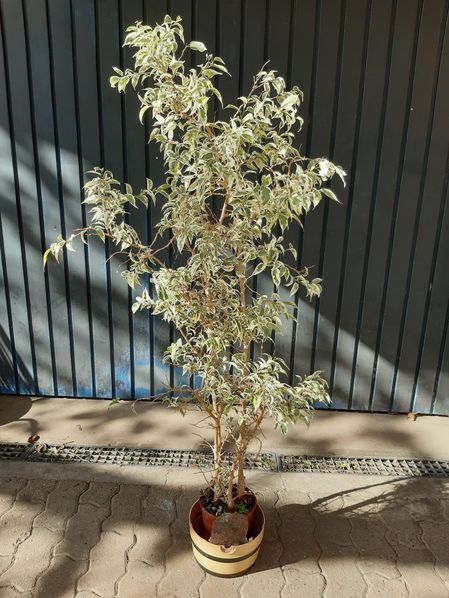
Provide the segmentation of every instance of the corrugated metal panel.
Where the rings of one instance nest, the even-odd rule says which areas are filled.
[[[103,164],[119,178],[139,187],[145,176],[161,181],[161,161],[154,146],[146,144],[150,126],[139,126],[135,96],[119,96],[107,83],[112,65],[128,66],[131,56],[120,47],[126,25],[139,19],[152,24],[168,13],[182,16],[188,37],[199,39],[225,59],[234,77],[219,82],[225,102],[246,91],[254,74],[265,61],[306,92],[303,112],[306,124],[299,138],[306,154],[330,156],[349,171],[349,185],[339,193],[344,205],[324,204],[307,217],[305,230],[291,229],[288,239],[300,248],[300,264],[315,265],[314,273],[324,278],[324,294],[311,305],[297,296],[300,324],[287,324],[283,335],[274,336],[271,347],[292,366],[292,375],[320,368],[330,380],[334,408],[449,414],[449,280],[447,276],[449,237],[447,202],[449,174],[449,48],[448,0],[189,0],[0,0],[1,16],[0,73],[0,259],[0,392],[60,396],[142,398],[162,392],[165,383],[178,381],[180,375],[162,364],[163,351],[176,332],[150,313],[129,314],[134,292],[124,286],[117,261],[108,261],[110,247],[93,243],[65,256],[62,264],[42,272],[41,254],[58,231],[66,232],[86,222],[81,190],[88,168]],[[150,239],[160,212],[153,208],[144,219],[131,216],[142,237]],[[271,282],[259,276],[254,291],[271,290]]]

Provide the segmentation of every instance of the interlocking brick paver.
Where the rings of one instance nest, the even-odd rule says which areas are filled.
[[[0,534],[1,538],[0,547],[0,555],[13,555],[16,549],[31,533],[32,524],[37,515],[44,509],[46,500],[49,493],[56,487],[56,482],[43,480],[30,480],[17,494],[16,499],[13,505],[0,519]]]
[[[30,479],[28,482],[17,495],[17,502],[25,502],[33,504],[41,505],[45,504],[49,494],[57,487],[57,481],[45,479]]]
[[[54,491],[49,494],[45,510],[37,516],[34,522],[34,527],[44,526],[52,530],[63,530],[67,524],[67,520],[75,513],[78,507],[78,501],[81,493],[85,491],[87,487],[87,483],[78,481],[66,481],[64,480],[59,482]]]
[[[449,500],[449,493],[440,485],[440,492],[433,496],[420,496],[418,500],[408,501],[407,505],[412,518],[418,525],[421,532],[420,538],[429,551],[435,557],[435,569],[438,574],[446,585],[449,597],[449,523],[445,516],[445,506]]]
[[[243,583],[244,579],[240,578],[228,578],[230,579],[216,577],[211,575],[206,575],[205,578],[199,587],[199,597],[204,598],[227,596],[235,597],[239,596],[239,590]],[[198,596],[198,594],[190,594],[193,596]]]
[[[296,598],[299,596],[303,596],[309,598],[322,598],[325,585],[325,577],[320,573],[304,574],[304,572],[297,568],[293,564],[285,566],[284,571],[287,580],[281,594],[282,598]]]
[[[326,580],[326,586],[325,590],[327,598],[354,598],[365,594],[367,587],[366,583],[357,565],[359,553],[351,538],[351,524],[349,518],[345,515],[343,498],[335,498],[324,506],[320,503],[317,507],[312,503],[312,512],[316,525],[316,529],[314,533],[321,551],[318,561],[322,572]]]
[[[69,557],[64,555],[60,555],[53,558],[50,566],[38,580],[36,584],[35,594],[34,598],[49,598],[53,596],[59,598],[73,598],[75,595],[75,591],[77,580],[88,570],[88,561],[75,561]]]
[[[16,498],[17,493],[25,487],[27,481],[23,479],[11,478],[4,478],[1,482],[0,507],[0,517],[11,508]]]
[[[435,573],[434,566],[435,556],[424,543],[422,536],[423,532],[421,526],[412,518],[412,511],[416,511],[416,506],[412,506],[408,496],[403,492],[399,495],[397,503],[388,503],[382,513],[382,519],[388,527],[386,538],[393,548],[397,556],[397,566],[410,590],[410,597],[415,598],[426,596],[438,598],[447,595],[447,587],[442,579]],[[419,497],[414,500],[419,500]]]
[[[75,560],[85,560],[89,558],[89,552],[96,544],[100,537],[100,526],[105,517],[110,513],[108,507],[99,508],[92,505],[79,505],[79,509],[69,521],[63,541],[55,547],[55,555],[66,555]]]
[[[276,488],[281,476],[273,476],[273,488],[269,487],[271,478],[267,475],[259,479],[260,500],[267,518],[264,542],[258,560],[249,574],[241,578],[221,579],[206,575],[193,560],[188,532],[188,512],[198,493],[198,479],[192,470],[183,470],[178,477],[174,470],[168,470],[166,480],[159,470],[153,485],[126,483],[126,473],[121,485],[96,482],[21,480],[0,479],[0,505],[3,509],[0,519],[0,598],[195,598],[257,598],[267,596],[322,598],[366,598],[441,598],[449,596],[449,512],[447,508],[449,480],[387,480],[365,477],[362,484],[357,476],[312,476],[292,474],[287,484]]]
[[[383,577],[389,579],[394,579],[400,577],[400,573],[396,565],[396,554],[390,545],[386,542],[385,537],[387,529],[379,517],[366,518],[360,517],[351,518],[352,530],[351,534],[355,543],[359,550],[358,566],[365,576],[372,574],[379,574]]]
[[[77,512],[69,519],[63,541],[55,548],[55,555],[66,555],[75,560],[85,560],[89,558],[90,551],[96,544],[100,537],[101,525],[106,518],[110,515],[111,507],[111,499],[118,491],[118,485],[114,484],[95,483],[91,483],[85,491],[80,494]]]
[[[129,561],[127,565],[127,573],[118,581],[118,598],[146,598],[151,596],[155,596],[155,589],[157,581],[155,577],[152,565],[142,561]]]
[[[132,534],[135,530],[136,526],[141,522],[142,516],[142,502],[147,493],[145,486],[129,485],[124,485],[120,487],[119,492],[114,495],[111,502],[111,514],[104,522],[101,530],[105,532],[112,531],[126,531]]]
[[[60,539],[61,536],[59,532],[55,532],[43,527],[33,528],[32,533],[26,540],[19,545],[15,556],[13,564],[0,578],[0,587],[4,585],[14,585],[20,592],[31,591],[34,589],[38,576],[45,571],[50,563],[52,551],[55,545]]]
[[[8,555],[0,556],[0,576],[10,567],[12,563],[14,558],[14,554],[12,554]]]
[[[280,520],[279,533],[282,540],[283,550],[281,556],[281,561],[285,578],[285,585],[281,594],[286,597],[296,596],[300,589],[304,596],[320,596],[325,586],[325,581],[318,561],[320,553],[320,548],[315,536],[316,524],[312,512],[309,496],[303,492],[285,491],[278,492],[279,498],[276,507]]]
[[[166,553],[166,572],[160,583],[157,587],[158,595],[162,598],[198,598],[198,587],[203,580],[205,575],[195,562],[191,549],[190,538],[188,532],[188,516],[192,503],[190,499],[186,499],[186,495],[182,492],[176,501],[176,516],[173,522],[169,527],[171,540],[170,547]]]
[[[412,558],[407,562],[409,555],[399,553],[399,558],[398,567],[409,589],[409,596],[412,598],[421,598],[425,597],[432,598],[441,598],[449,596],[447,588],[443,581],[435,573],[433,569],[433,562],[416,562],[416,558]]]
[[[0,597],[3,598],[34,598],[33,594],[30,592],[21,592],[14,587],[10,586],[6,587],[0,587]]]
[[[89,484],[88,489],[82,493],[79,499],[79,504],[90,504],[99,507],[106,507],[109,511],[111,499],[119,491],[119,487],[116,483],[95,482]]]
[[[435,567],[439,575],[445,582],[448,589],[448,597],[449,595],[449,523],[446,521],[437,522],[423,521],[421,525],[423,532],[422,538],[428,548],[433,554],[435,557]]]
[[[167,529],[176,516],[175,500],[177,491],[167,487],[156,486],[147,488],[145,494],[142,498],[140,525],[135,526],[136,541],[128,553],[129,560],[126,573],[119,581],[119,597],[129,596],[129,588],[138,587],[140,592],[148,591],[148,588],[155,588],[165,574],[165,555],[172,541]]]
[[[366,598],[408,598],[408,591],[404,581],[402,578],[392,579],[385,578],[382,574],[376,573],[371,573],[365,574],[365,579],[367,583],[368,587],[366,595]]]
[[[78,584],[79,590],[90,590],[102,596],[113,596],[117,592],[120,579],[127,573],[128,553],[136,543],[137,539],[135,531],[141,523],[142,511],[142,501],[146,495],[146,486],[122,485],[118,493],[114,495],[111,501],[111,515],[103,522],[100,540],[90,552],[90,566],[86,574],[81,577]]]
[[[132,541],[127,534],[123,534],[116,531],[102,533],[99,541],[90,552],[90,562],[88,571],[81,577],[78,583],[78,587],[80,591],[91,591],[101,596],[107,597],[116,595],[116,585],[121,577],[125,574],[125,553],[129,548]]]
[[[263,509],[265,514],[265,526],[264,539],[256,562],[251,571],[251,575],[246,576],[240,588],[240,596],[243,598],[260,598],[260,588],[263,588],[267,595],[278,596],[285,583],[285,577],[280,567],[283,550],[283,545],[280,538],[278,529],[281,522],[279,514],[273,507],[278,501],[278,496],[276,492],[265,490],[262,492],[258,493],[258,502]]]
[[[257,560],[251,571],[250,575],[245,576],[245,580],[240,587],[240,595],[244,598],[256,598],[260,597],[260,589],[264,588],[268,596],[279,596],[281,590],[284,586],[285,580],[283,572],[279,565],[279,560],[271,560],[271,553],[269,543],[269,537],[264,542],[262,546]]]

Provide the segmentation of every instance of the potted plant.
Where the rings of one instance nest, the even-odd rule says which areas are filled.
[[[328,401],[327,384],[318,371],[299,379],[293,387],[285,382],[286,366],[281,360],[260,350],[255,358],[253,348],[262,348],[274,330],[280,332],[284,318],[291,318],[295,304],[276,291],[282,284],[294,298],[301,286],[310,298],[321,294],[320,278],[310,279],[307,268],[296,269],[296,248],[284,242],[283,234],[288,226],[319,204],[323,196],[336,200],[333,191],[323,186],[336,174],[344,179],[344,172],[325,158],[307,159],[294,145],[294,133],[303,125],[298,110],[303,95],[297,87],[287,90],[284,80],[273,71],[260,70],[248,94],[225,108],[223,121],[212,117],[212,98],[222,99],[213,79],[228,73],[222,60],[209,54],[201,42],[184,43],[181,19],[166,16],[163,23],[152,27],[140,23],[128,28],[124,45],[135,49],[133,69],[115,69],[110,84],[123,93],[130,84],[139,93],[141,122],[148,110],[152,119],[151,141],[156,141],[164,158],[166,181],[156,189],[150,180],[138,194],[127,184],[123,190],[110,171],[96,168],[85,188],[85,203],[91,205],[91,224],[52,244],[44,256],[44,265],[50,253],[57,258],[64,247],[71,250],[73,241],[79,236],[85,243],[91,235],[110,240],[127,258],[128,268],[122,273],[130,287],[138,286],[143,275],[151,274],[152,292],[144,287],[131,309],[149,309],[175,326],[179,336],[165,351],[165,359],[196,382],[170,391],[165,399],[183,412],[190,407],[204,412],[213,429],[213,465],[208,486],[192,509],[189,523],[196,558],[205,569],[217,574],[242,574],[255,561],[263,534],[264,517],[253,493],[246,488],[244,470],[245,455],[251,442],[258,437],[263,419],[271,416],[275,427],[285,434],[290,423],[311,421],[315,401]],[[127,211],[162,200],[164,204],[155,237],[150,244],[143,243],[127,219]],[[263,273],[273,281],[273,292],[267,295],[254,292],[252,278]],[[201,65],[187,71],[184,59],[188,50],[204,55]],[[173,248],[174,264],[168,264],[160,257],[169,245]]]

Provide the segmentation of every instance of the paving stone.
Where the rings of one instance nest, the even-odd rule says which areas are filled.
[[[274,596],[278,596],[285,583],[285,577],[279,565],[281,564],[281,556],[284,552],[284,548],[280,538],[278,529],[281,525],[281,521],[279,513],[273,506],[278,500],[277,494],[272,490],[265,489],[257,494],[259,504],[263,510],[265,515],[265,529],[264,536],[258,558],[256,562],[248,574],[245,576],[244,581],[240,588],[240,595],[244,598],[259,598],[260,594],[260,588],[263,588],[267,595]]]
[[[88,561],[75,561],[65,555],[53,557],[49,567],[41,577],[37,581],[35,593],[35,598],[48,598],[52,596],[59,598],[73,598],[75,595],[75,591],[77,580],[88,570]]]
[[[198,598],[198,586],[203,581],[205,574],[195,561],[191,547],[190,537],[188,531],[188,516],[192,503],[190,497],[183,493],[176,501],[176,508],[177,516],[172,524],[170,525],[169,530],[171,540],[170,547],[166,553],[166,571],[165,575],[157,587],[157,595],[163,598]]]
[[[118,493],[113,496],[111,503],[111,514],[104,522],[102,528],[103,532],[114,531],[120,531],[121,534],[126,530],[129,534],[133,534],[137,526],[140,522],[142,518],[142,502],[147,493],[145,486],[129,485],[121,485]]]
[[[66,555],[75,560],[87,560],[91,549],[98,541],[100,537],[100,529],[102,521],[109,515],[109,506],[98,507],[89,504],[79,505],[77,513],[69,520],[65,534],[62,542],[57,545],[54,552],[55,555]]]
[[[141,571],[145,571],[145,578],[142,586],[156,587],[165,573],[165,555],[172,542],[171,536],[169,532],[169,526],[176,516],[175,500],[177,491],[171,488],[158,487],[148,488],[142,502],[142,512],[139,526],[135,526],[136,542],[128,554],[129,562],[127,572],[120,583],[120,588],[125,587],[128,582],[130,575],[135,576]],[[131,563],[137,562],[135,568]],[[147,566],[144,567],[138,563],[143,563]]]
[[[285,579],[285,586],[282,591],[282,596],[294,596],[300,587],[306,596],[320,595],[326,584],[317,560],[320,554],[320,548],[314,534],[316,526],[312,513],[312,509],[308,495],[302,492],[286,491],[280,491],[276,507],[280,520],[279,533],[282,540],[283,550],[280,557],[280,562],[283,568]]]
[[[202,598],[218,597],[227,596],[231,598],[239,596],[239,589],[242,585],[244,581],[244,578],[220,578],[206,573],[204,580],[199,587],[199,596]]]
[[[8,555],[0,556],[0,576],[10,567],[14,558],[14,554],[12,554]],[[0,582],[1,580],[1,576],[0,578]]]
[[[366,598],[408,598],[408,591],[405,583],[403,579],[387,579],[382,574],[374,573],[369,573],[364,576],[368,586]]]
[[[141,523],[142,515],[142,502],[146,495],[146,486],[122,485],[111,501],[111,515],[103,522],[101,536],[99,541],[90,552],[90,566],[88,572],[80,578],[78,586],[80,590],[91,590],[103,596],[113,596],[117,590],[118,582],[127,574],[126,565],[129,558],[128,554],[137,541],[136,530]]]
[[[259,598],[262,587],[267,596],[279,596],[281,590],[284,586],[285,580],[282,570],[278,565],[279,561],[278,558],[273,558],[273,554],[277,552],[271,552],[271,545],[268,537],[260,551],[257,561],[249,572],[244,578],[244,582],[240,587],[240,595],[243,598]]]
[[[88,489],[82,493],[79,499],[79,504],[90,504],[99,507],[106,507],[109,509],[111,498],[119,491],[119,486],[113,483],[96,482],[90,483]]]
[[[118,492],[119,488],[117,484],[97,483],[91,483],[86,491],[82,492],[79,498],[77,511],[68,521],[63,541],[55,548],[54,555],[66,555],[75,560],[88,560],[90,551],[100,539],[101,527],[104,521],[110,516],[111,510],[111,498]]]
[[[34,527],[44,526],[52,530],[61,530],[65,529],[68,519],[77,511],[79,496],[86,490],[87,486],[86,482],[74,481],[66,481],[64,480],[59,482],[55,489],[48,495],[45,510],[37,516],[34,522]]]
[[[60,534],[45,528],[41,527],[33,529],[31,535],[22,543],[18,547],[13,564],[0,578],[0,585],[13,585],[21,592],[29,591],[33,590],[39,575],[46,570],[50,563],[52,551],[55,545],[60,539]]]
[[[434,565],[435,558],[433,554],[424,543],[422,536],[423,532],[421,526],[411,517],[411,511],[417,508],[410,506],[409,497],[401,495],[399,501],[392,503],[382,511],[382,518],[388,528],[386,538],[393,548],[397,556],[397,566],[410,590],[410,597],[415,598],[423,598],[421,596],[438,597],[447,595],[447,588],[443,580],[435,574]]]
[[[30,479],[20,492],[17,495],[17,502],[25,502],[33,504],[44,504],[46,501],[49,494],[55,489],[57,482],[53,480],[39,479]]]
[[[358,563],[359,567],[365,576],[370,573],[375,574],[381,574],[384,578],[393,579],[401,576],[396,565],[396,553],[384,538],[388,530],[379,516],[375,514],[366,515],[360,514],[353,514],[350,519],[351,527],[351,536],[359,551]]]
[[[146,562],[152,566],[154,576],[158,570],[162,575],[165,565],[165,554],[171,544],[171,539],[167,528],[160,525],[148,525],[143,524],[136,532],[136,544],[131,549],[129,553],[129,560]]]
[[[399,553],[398,567],[401,572],[406,584],[409,589],[409,596],[412,598],[441,598],[449,596],[447,587],[441,579],[435,573],[433,566],[433,562],[423,562],[415,558],[410,558],[409,554]]]
[[[170,552],[167,555],[167,565],[165,574],[157,586],[157,590],[156,595],[162,598],[197,598],[199,595],[199,586],[206,576],[195,560],[189,543],[178,544],[176,549],[177,553],[175,558]]]
[[[425,521],[420,524],[423,531],[422,538],[428,548],[435,557],[435,567],[441,578],[445,581],[448,588],[448,596],[449,594],[449,522],[442,520],[444,521],[436,522]]]
[[[304,562],[298,566],[290,565],[284,568],[284,572],[287,580],[280,596],[283,598],[296,598],[299,596],[303,596],[309,598],[321,598],[324,596],[325,580],[324,576],[320,573],[308,574],[303,571]]]
[[[12,508],[5,513],[0,519],[0,533],[1,537],[0,548],[0,555],[10,555],[14,554],[16,547],[29,537],[31,533],[32,524],[36,516],[44,509],[46,500],[48,495],[56,486],[56,482],[51,481],[31,480],[19,492]]]
[[[420,497],[411,503],[408,503],[408,509],[413,520],[419,523],[424,521],[437,523],[444,520],[444,515],[443,506],[441,498],[435,497]],[[448,500],[449,496],[445,498]]]
[[[353,554],[343,549],[320,559],[323,574],[326,580],[326,598],[356,598],[365,596],[367,589],[367,585],[356,565],[352,558]]]
[[[26,480],[17,478],[3,478],[1,481],[0,508],[0,518],[7,511],[11,508],[18,492],[23,489],[27,482]]]
[[[126,574],[122,577],[118,583],[118,598],[145,598],[156,595],[155,589],[160,576],[154,574],[154,566],[146,562],[136,560],[128,562]]]
[[[45,598],[183,598],[256,597],[359,598],[401,598],[409,593],[412,598],[443,598],[449,595],[449,532],[448,483],[444,480],[386,480],[356,476],[306,476],[294,473],[287,484],[279,484],[280,475],[270,480],[268,473],[250,480],[250,484],[261,490],[259,498],[267,517],[264,542],[258,560],[249,574],[238,579],[222,579],[204,574],[193,558],[188,531],[188,511],[198,495],[199,479],[192,470],[184,470],[181,476],[171,469],[164,487],[160,475],[154,485],[96,483],[63,482],[33,480],[25,486],[22,480],[9,480],[4,494],[0,494],[4,510],[0,518],[0,598]]]
[[[312,512],[316,527],[314,535],[317,540],[321,553],[318,559],[321,570],[326,580],[326,598],[354,598],[358,596],[363,596],[366,590],[366,584],[357,565],[357,561],[359,554],[351,539],[351,524],[344,511],[344,502],[342,498],[336,498],[327,504],[325,508],[321,506],[316,507],[312,504]]]
[[[21,592],[14,587],[10,586],[6,587],[1,587],[0,585],[0,597],[3,598],[34,598],[33,594],[30,592]]]
[[[115,595],[116,591],[116,585],[120,579],[125,573],[125,553],[129,548],[132,541],[127,533],[123,534],[116,531],[102,533],[100,540],[90,552],[90,562],[88,571],[79,579],[78,586],[79,591],[90,591],[104,597],[111,597]]]

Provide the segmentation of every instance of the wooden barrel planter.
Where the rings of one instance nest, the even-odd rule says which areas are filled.
[[[213,544],[204,538],[200,504],[198,500],[190,509],[189,520],[190,534],[194,556],[198,563],[206,572],[219,577],[236,577],[245,574],[253,565],[256,561],[263,538],[265,523],[264,514],[258,504],[247,536],[253,539],[242,545],[226,547]]]

